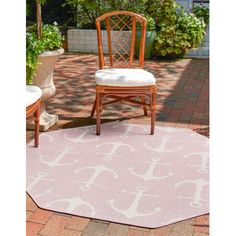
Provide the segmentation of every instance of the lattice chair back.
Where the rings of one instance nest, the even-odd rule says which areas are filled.
[[[147,20],[142,16],[138,14],[132,12],[124,11],[115,11],[104,14],[96,19],[96,23],[98,43],[99,61],[99,68],[102,69],[105,67],[116,68],[132,68],[136,67],[143,68],[144,66],[144,52],[145,48],[146,28]],[[138,65],[135,65],[134,60],[135,39],[136,37],[137,26],[139,26],[141,33],[140,43],[139,58]],[[109,59],[105,60],[104,54],[109,53]],[[108,45],[105,45],[105,36],[107,39]],[[101,28],[105,28],[106,30],[101,30]]]

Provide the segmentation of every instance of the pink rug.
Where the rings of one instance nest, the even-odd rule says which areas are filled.
[[[154,136],[149,135],[150,125],[138,125],[119,122],[102,124],[102,131],[100,136],[95,136],[95,127],[91,126],[61,130],[40,134],[40,148],[33,148],[33,142],[27,146],[27,190],[39,207],[65,213],[108,221],[151,228],[155,228],[204,214],[208,213],[208,139],[188,129],[156,127]]]

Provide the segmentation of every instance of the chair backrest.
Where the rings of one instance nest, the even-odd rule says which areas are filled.
[[[144,56],[146,33],[146,26],[147,22],[146,18],[138,14],[132,12],[124,11],[115,11],[104,14],[96,19],[96,23],[98,43],[99,61],[99,68],[101,69],[107,66],[113,68],[129,68],[134,67],[134,54],[137,25],[139,26],[140,30],[139,59],[138,67],[143,69],[144,65]],[[107,35],[103,33],[100,26],[105,27],[107,34],[109,60],[107,64],[105,63],[104,52],[103,38]]]

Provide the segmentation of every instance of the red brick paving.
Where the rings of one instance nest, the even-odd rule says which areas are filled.
[[[202,217],[197,217],[195,220],[194,228],[194,232],[198,233],[202,233],[209,234],[209,217],[207,216],[200,216]]]
[[[190,128],[203,135],[209,136],[209,103],[208,99],[209,95],[209,61],[205,59],[184,59],[176,61],[162,61],[154,60],[146,61],[145,68],[152,73],[158,78],[157,85],[157,125],[163,126],[180,127]],[[156,229],[149,229],[118,224],[62,214],[40,209],[35,204],[27,194],[26,196],[27,232],[27,236],[90,236],[142,236],[205,236],[209,235],[209,215],[204,215]],[[98,59],[96,55],[88,54],[67,54],[62,56],[55,67],[54,80],[57,91],[55,96],[48,102],[47,107],[48,112],[59,115],[59,121],[51,130],[95,124],[95,118],[88,118],[93,104],[95,93],[95,85],[93,75],[97,68],[97,63]],[[141,108],[122,104],[120,105],[115,104],[103,110],[102,122],[107,122],[119,119],[125,119],[133,123],[138,123],[149,124],[151,118],[143,116],[143,112]],[[33,131],[27,131],[27,142],[33,139]]]
[[[41,235],[48,236],[46,235],[55,236],[61,235],[66,226],[67,225],[70,218],[70,216],[53,214],[50,218],[46,223],[44,227],[40,232],[39,234]]]
[[[32,222],[28,221],[27,220],[26,229],[26,235],[29,236],[33,236],[38,235],[39,231],[44,227],[45,227],[45,225]]]
[[[49,211],[45,211],[41,209],[37,208],[37,209],[29,218],[31,222],[34,222],[42,224],[46,224],[51,216],[53,215],[53,213]]]

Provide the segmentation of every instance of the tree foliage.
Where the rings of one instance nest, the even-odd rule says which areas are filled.
[[[208,25],[209,23],[209,8],[202,5],[198,5],[194,4],[192,9],[192,13],[197,17],[204,20],[205,24]]]
[[[63,7],[62,5],[65,3],[65,0],[48,0],[41,6],[42,10],[42,15],[43,23],[46,24],[52,24],[56,21],[59,25],[71,26],[75,26],[77,24],[74,20],[74,16],[75,12],[74,8],[73,8],[68,5]],[[29,14],[28,13],[26,19],[27,21],[27,25],[30,25],[34,23],[36,18],[36,9],[35,0],[27,0],[26,3],[27,3],[27,7]]]
[[[81,28],[95,28],[95,21],[97,17],[107,12],[113,11],[116,10],[124,10],[131,11],[139,13],[144,13],[146,0],[92,0],[65,0],[65,2],[64,6],[68,5],[73,8],[74,8],[76,13],[75,15],[75,19],[77,23],[77,26]]]

